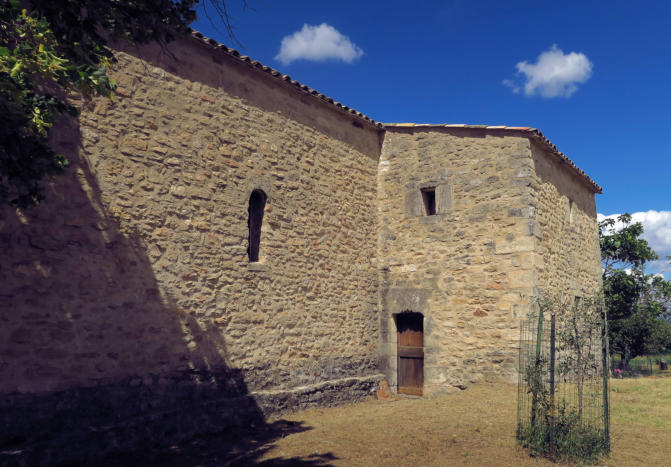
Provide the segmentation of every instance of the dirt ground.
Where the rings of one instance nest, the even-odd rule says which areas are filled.
[[[530,457],[527,451],[518,446],[514,437],[516,424],[516,386],[507,384],[479,383],[463,391],[428,399],[397,398],[391,401],[370,400],[363,403],[334,408],[311,409],[268,421],[264,426],[214,436],[171,448],[152,459],[151,465],[212,465],[347,466],[428,466],[481,465],[504,466],[553,465],[546,460]],[[607,466],[671,465],[671,378],[651,379],[614,380],[612,384],[612,454],[598,464]]]

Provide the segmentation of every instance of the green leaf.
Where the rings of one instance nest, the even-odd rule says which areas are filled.
[[[19,74],[21,71],[22,65],[21,67],[21,62],[17,62],[12,68],[10,72],[10,76],[14,79],[17,79]]]
[[[0,56],[9,56],[11,53],[10,49],[6,47],[0,47]]]

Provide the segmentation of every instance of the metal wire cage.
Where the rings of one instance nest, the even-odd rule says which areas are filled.
[[[575,303],[570,306],[560,306],[547,302],[541,305],[537,314],[522,322],[520,330],[518,400],[517,417],[517,438],[524,445],[537,453],[553,459],[592,459],[610,451],[607,323],[596,300],[591,303]]]

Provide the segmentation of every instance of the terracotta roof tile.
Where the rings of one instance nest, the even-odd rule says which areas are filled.
[[[567,156],[562,153],[537,129],[529,127],[492,126],[482,125],[452,124],[429,124],[397,123],[383,124],[374,120],[350,107],[346,106],[323,94],[307,86],[276,70],[246,56],[242,55],[236,50],[228,47],[210,38],[205,37],[201,32],[191,30],[191,36],[202,43],[220,50],[232,57],[237,59],[280,80],[285,81],[297,89],[333,105],[337,108],[366,122],[378,128],[395,127],[413,127],[428,128],[433,127],[481,129],[499,131],[514,131],[527,133],[546,147],[560,162],[564,163],[575,173],[581,177],[593,188],[596,193],[602,193],[602,188],[583,171],[576,166]]]
[[[417,127],[424,128],[428,127],[443,128],[454,128],[483,129],[489,131],[501,131],[522,132],[539,142],[547,149],[562,163],[566,164],[570,170],[587,182],[588,185],[597,193],[602,194],[602,188],[569,158],[557,149],[556,145],[549,141],[538,129],[531,127],[496,126],[478,125],[454,124],[427,124],[399,123],[382,124],[384,128],[403,127],[401,128],[412,127]]]
[[[234,57],[272,76],[285,81],[296,88],[310,95],[312,95],[324,101],[334,105],[341,110],[362,120],[378,128],[382,128],[382,124],[359,112],[351,108],[335,102],[332,98],[328,97],[297,81],[291,79],[289,75],[285,75],[278,71],[246,56],[241,54],[236,50],[228,47],[211,38],[206,37],[198,31],[190,30],[191,36],[202,43],[220,50],[232,57]]]

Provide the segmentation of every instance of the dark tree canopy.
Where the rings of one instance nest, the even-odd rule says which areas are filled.
[[[79,92],[86,96],[98,95],[112,96],[116,84],[108,78],[107,72],[114,62],[113,52],[107,47],[107,40],[125,40],[138,44],[150,42],[167,43],[177,34],[184,33],[189,25],[196,17],[195,8],[200,0],[0,0],[0,151],[0,203],[10,202],[23,207],[37,204],[44,197],[40,183],[45,176],[61,172],[67,165],[67,160],[52,149],[48,142],[48,131],[59,115],[66,113],[75,115],[77,111],[63,97],[69,92]],[[224,0],[209,0],[221,18],[227,31],[233,34]]]

